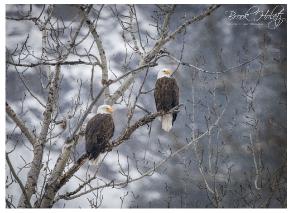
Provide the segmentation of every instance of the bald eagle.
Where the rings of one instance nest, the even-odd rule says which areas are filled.
[[[155,86],[154,96],[156,104],[156,107],[157,111],[162,111],[166,112],[173,108],[179,104],[179,89],[177,83],[175,79],[171,77],[172,73],[173,73],[172,70],[167,69],[163,69],[158,72],[157,79]],[[169,114],[163,115],[161,119],[162,125],[162,129],[168,132],[171,130],[173,124],[176,119],[177,115],[177,112],[172,113],[174,114]]]
[[[85,133],[86,145],[86,153],[88,154],[89,158],[91,164],[95,165],[99,163],[101,159],[100,157],[100,153],[104,153],[107,146],[114,133],[114,122],[112,116],[113,108],[109,105],[101,105],[98,109],[96,115],[89,120],[87,124]]]

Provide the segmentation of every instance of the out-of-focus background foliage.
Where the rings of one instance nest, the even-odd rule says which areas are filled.
[[[180,65],[174,76],[180,87],[180,101],[183,105],[170,134],[161,130],[161,123],[157,118],[151,125],[139,128],[130,139],[109,153],[97,175],[103,181],[123,181],[127,179],[120,172],[120,165],[134,177],[139,177],[139,171],[146,171],[158,162],[202,133],[225,111],[218,124],[210,133],[185,150],[169,160],[152,175],[133,182],[122,188],[105,188],[71,200],[60,200],[53,207],[91,207],[89,200],[98,199],[102,207],[188,207],[286,207],[286,145],[287,141],[286,128],[287,103],[286,98],[286,61],[286,20],[275,28],[269,19],[263,17],[260,21],[230,20],[228,15],[232,10],[241,15],[254,5],[223,5],[206,18],[190,27],[165,47],[172,56],[211,72],[221,72],[259,56],[249,63],[224,73],[214,74],[202,72],[187,66]],[[79,103],[76,113],[68,122],[68,127],[60,137],[51,140],[46,144],[45,160],[52,169],[65,139],[90,101],[90,92],[91,66],[84,65],[62,66],[62,78],[60,84],[58,107],[58,120],[69,116],[73,111],[75,105]],[[47,99],[47,89],[42,89],[47,83],[43,65],[29,69],[7,65],[6,76],[6,99],[30,128],[39,132],[43,109],[39,104],[28,92],[21,80],[22,78],[38,98],[45,103]],[[125,72],[124,64],[133,69],[138,63],[137,57],[126,52],[120,24],[112,11],[126,14],[128,9],[126,5],[105,5],[97,23],[97,30],[101,34],[109,65],[109,77],[113,79]],[[6,49],[8,53],[21,46],[28,36],[27,48],[34,55],[41,55],[41,32],[32,22],[6,20]],[[6,151],[12,151],[10,157],[17,172],[24,167],[18,175],[21,181],[25,182],[29,164],[34,154],[27,148],[29,144],[14,123],[7,116],[6,125]],[[158,61],[158,66],[149,69],[149,74],[142,91],[151,91],[140,96],[138,104],[152,113],[156,110],[152,91],[158,70],[166,66],[175,70],[178,64],[167,56]],[[140,73],[136,78],[133,86],[114,107],[115,111],[113,116],[116,125],[115,138],[127,124],[127,103],[133,101],[145,74]],[[159,11],[156,5],[135,5],[143,42],[149,41],[145,48],[150,47],[152,42],[148,35],[155,36],[154,18]],[[207,5],[178,5],[171,19],[170,31],[174,30],[184,19],[198,14]],[[66,25],[70,24],[70,30],[79,21],[76,9],[69,5],[55,5],[54,17],[61,18]],[[61,190],[59,194],[75,189],[89,171],[86,163]],[[16,204],[21,193],[19,186],[10,179],[9,170],[6,166],[7,184],[6,195]],[[29,5],[6,5],[6,16],[18,16],[19,11],[26,10]],[[95,95],[101,88],[101,77],[100,68],[95,68],[93,87]],[[90,48],[94,38],[90,35],[79,47],[78,51],[84,52],[84,48]],[[84,152],[84,141],[82,138],[74,152],[75,159]],[[257,5],[261,11],[272,11],[276,5]],[[216,205],[214,195],[208,189],[203,178],[216,193],[219,200]],[[133,120],[145,115],[143,110],[136,110]],[[33,11],[38,15],[42,6],[33,4]],[[89,29],[85,26],[80,33],[81,37],[85,36]],[[285,5],[276,6],[282,8],[285,18],[287,13]],[[34,57],[28,57],[25,62],[34,62]],[[111,86],[111,92],[118,87],[118,83]],[[56,126],[53,135],[60,131]],[[50,157],[46,156],[47,151],[51,151]],[[96,46],[92,51],[97,55]],[[254,157],[258,168],[255,170]],[[100,4],[93,7],[99,10]],[[258,179],[256,188],[254,178]],[[103,183],[96,180],[95,185]],[[43,171],[40,178],[47,173]],[[200,164],[203,174],[199,169]]]

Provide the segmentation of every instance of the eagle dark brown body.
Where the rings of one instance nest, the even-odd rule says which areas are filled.
[[[109,114],[97,114],[87,123],[85,135],[86,143],[86,151],[88,155],[89,153],[89,160],[96,160],[100,153],[104,153],[107,146],[114,133],[114,124],[112,116]]]
[[[176,80],[173,78],[167,77],[163,77],[156,80],[154,95],[156,106],[157,111],[161,111],[162,109],[165,113],[179,104],[179,89]],[[177,114],[177,112],[174,112],[173,115],[172,124],[176,120]]]

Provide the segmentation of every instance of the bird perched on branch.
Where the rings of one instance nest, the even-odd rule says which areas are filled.
[[[90,164],[95,165],[102,161],[101,160],[100,154],[105,152],[107,146],[114,133],[114,127],[115,129],[114,122],[112,116],[113,108],[109,105],[102,105],[97,109],[97,114],[88,121],[85,132],[86,146],[86,152],[89,156]]]
[[[162,111],[166,112],[170,110],[179,104],[179,89],[176,80],[170,76],[173,74],[173,71],[169,69],[163,69],[158,72],[157,79],[155,86],[154,95],[156,106],[157,111]],[[173,112],[172,114],[166,114],[161,117],[162,127],[162,129],[168,132],[170,131],[177,116],[177,112]]]

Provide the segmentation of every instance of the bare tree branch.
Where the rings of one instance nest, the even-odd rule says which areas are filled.
[[[41,204],[41,207],[47,207],[51,206],[54,199],[55,193],[56,195],[57,190],[54,183],[58,180],[59,176],[62,172],[65,164],[69,156],[73,145],[68,143],[73,141],[76,134],[92,107],[97,101],[98,99],[109,84],[105,85],[89,107],[85,114],[81,119],[77,126],[71,135],[67,140],[66,144],[69,144],[64,151],[60,156],[56,164],[52,173],[53,174],[50,178],[48,183],[47,193],[43,197]],[[139,67],[145,67],[151,60],[157,56],[163,44],[165,44],[164,40],[166,37],[167,30],[169,23],[171,14],[172,14],[176,6],[172,6],[172,8],[166,15],[163,24],[161,39],[157,42],[152,50],[141,59]],[[118,100],[121,96],[129,87],[132,83],[136,72],[130,72],[125,80],[116,92],[105,101],[109,104],[112,104]],[[124,140],[128,139],[132,132],[134,128],[128,130],[128,132],[123,135],[123,138],[120,138],[118,143],[113,143],[113,145],[119,145]],[[89,20],[90,26],[90,30],[94,35],[94,36],[98,37],[95,30],[91,27],[91,23]],[[102,53],[101,44],[99,44],[98,48]],[[140,124],[136,124],[136,128],[138,128]],[[123,78],[127,73],[120,77]],[[151,120],[155,118],[148,118]],[[112,81],[107,83],[113,83]],[[201,20],[200,18],[196,20]],[[115,80],[120,80],[119,78]],[[180,32],[178,31],[176,34]]]
[[[26,126],[24,122],[18,117],[14,111],[6,101],[6,112],[9,116],[17,125],[21,130],[32,145],[33,145],[33,147],[37,140],[36,139],[36,138]]]
[[[34,147],[34,157],[31,166],[30,170],[27,177],[26,186],[25,186],[29,199],[35,193],[37,182],[40,172],[42,165],[42,161],[44,145],[46,143],[46,139],[51,121],[51,117],[55,109],[56,100],[58,96],[58,85],[60,77],[61,66],[60,63],[63,63],[67,58],[71,51],[74,47],[77,37],[82,26],[83,26],[84,20],[82,19],[77,30],[71,40],[67,53],[62,56],[59,52],[59,58],[58,63],[55,68],[54,76],[51,80],[46,108],[43,114],[44,116],[42,123],[41,131],[37,142]],[[25,197],[21,196],[18,206],[23,208],[25,204]],[[51,17],[52,11],[50,10],[50,14],[45,22],[44,26],[45,28],[48,22],[49,22]],[[43,42],[43,53],[44,53],[45,43],[45,33],[44,31],[42,40]],[[89,8],[86,10],[88,11],[91,9]],[[42,54],[42,57],[44,57],[44,54]],[[51,72],[50,75],[51,78]]]
[[[108,79],[108,69],[106,56],[102,41],[102,39],[99,33],[97,32],[95,27],[91,21],[88,17],[85,11],[81,6],[80,8],[82,18],[83,18],[86,22],[88,26],[91,33],[92,34],[97,46],[99,55],[101,60],[101,64],[100,66],[102,70],[102,84],[104,85],[107,83]],[[109,87],[107,87],[104,92],[105,93],[105,97],[108,98],[110,94],[109,89]],[[92,5],[88,6],[91,7],[92,7]]]
[[[163,40],[161,45],[163,45],[165,44],[176,37],[176,35],[182,33],[186,27],[194,23],[202,20],[206,17],[210,15],[211,15],[212,12],[221,6],[222,5],[212,5],[209,7],[204,11],[200,14],[187,21],[181,25],[173,32],[164,39]]]
[[[41,207],[48,208],[52,206],[53,204],[54,197],[57,192],[78,170],[85,162],[88,158],[88,154],[83,154],[76,162],[63,176],[59,176],[58,174],[62,173],[62,168],[64,168],[63,163],[64,161],[59,159],[67,159],[66,154],[69,153],[65,151],[58,160],[56,165],[54,169],[56,175],[51,178],[51,183],[49,179],[46,189],[47,193],[42,200]],[[175,107],[168,112],[163,112],[163,111],[150,114],[145,116],[137,121],[132,125],[124,130],[118,138],[111,142],[111,145],[107,147],[106,151],[111,151],[113,147],[119,146],[121,144],[125,141],[129,139],[131,135],[135,130],[144,125],[153,121],[157,117],[169,113],[171,113],[178,110],[181,105]],[[77,139],[80,136],[76,136]]]
[[[31,165],[30,171],[28,172],[27,179],[25,187],[27,194],[30,199],[35,192],[37,183],[41,168],[42,168],[42,160],[43,156],[44,144],[46,143],[46,139],[51,121],[51,115],[53,114],[54,108],[55,103],[58,96],[58,86],[61,68],[60,65],[57,65],[55,71],[55,75],[53,79],[52,80],[48,95],[48,99],[47,101],[46,108],[43,114],[44,116],[42,124],[41,131],[38,138],[37,143],[34,144],[34,157],[32,162]],[[24,195],[23,194],[20,198],[18,207],[24,207],[25,203],[25,199],[26,200]]]
[[[153,113],[149,115],[146,115],[142,118],[137,121],[132,125],[124,130],[120,136],[116,139],[111,142],[111,146],[108,148],[108,152],[109,151],[114,147],[118,146],[124,142],[124,141],[128,140],[133,132],[140,127],[143,126],[148,123],[152,122],[156,117],[161,116],[165,114],[172,113],[179,110],[179,108],[183,105],[179,105],[166,112],[161,111],[159,112]]]
[[[258,54],[258,55],[242,63],[232,67],[226,69],[222,71],[218,71],[214,72],[210,71],[204,69],[188,63],[186,62],[184,62],[169,54],[167,54],[167,58],[168,57],[179,64],[196,69],[198,71],[203,72],[209,74],[221,74],[236,70],[241,67],[254,61],[259,58],[262,54]]]
[[[6,61],[6,63],[12,65],[22,67],[30,67],[45,66],[49,65],[49,66],[66,65],[92,65],[90,66],[100,65],[96,62],[90,62],[82,61],[79,59],[78,61],[74,61],[56,62],[43,62],[31,63],[25,64],[12,62],[10,61]]]
[[[25,188],[15,171],[8,156],[8,153],[6,153],[6,160],[9,167],[15,179],[18,183],[26,200],[26,207],[32,208],[31,204],[26,192]]]
[[[168,36],[167,35],[168,26],[170,21],[171,16],[174,11],[175,7],[174,4],[170,10],[169,10],[165,16],[162,27],[162,32],[160,36],[160,38],[155,44],[152,50],[145,54],[145,56],[141,59],[140,64],[140,66],[142,66],[146,63],[148,63],[154,59],[157,55],[162,47],[171,40],[175,38],[177,34],[181,33],[188,26],[196,22],[201,20],[210,15],[213,11],[219,7],[219,5],[214,5],[209,7],[209,8],[199,15],[187,21],[177,28],[177,30],[172,33]],[[135,75],[131,74],[126,79],[123,83],[117,90],[107,101],[108,104],[111,104],[117,101],[121,96],[129,87],[133,82]]]
[[[162,160],[158,163],[153,165],[155,166],[154,167],[143,173],[139,176],[139,177],[128,180],[124,182],[114,183],[116,182],[112,181],[106,184],[95,187],[68,198],[62,197],[62,199],[72,199],[80,197],[83,195],[99,189],[109,187],[124,186],[128,185],[128,184],[139,180],[145,177],[150,176],[159,168],[164,165],[167,161],[180,153],[188,148],[193,144],[197,142],[202,138],[208,134],[208,130],[206,130],[206,131],[194,139],[193,139],[183,146],[170,154],[168,157]],[[127,133],[128,135],[133,129],[137,128],[143,123],[148,121],[150,122],[154,119],[153,117],[162,115],[161,112],[157,112],[146,116],[141,119],[134,124],[132,125],[132,129],[123,132],[123,134],[111,143],[113,148],[114,147],[119,145],[128,137]],[[226,109],[226,107],[225,107],[216,120],[209,128],[210,131],[217,126],[224,113]],[[171,111],[176,110],[180,106],[174,107],[176,108],[171,109]]]
[[[112,94],[108,100],[107,98],[107,103],[111,105],[111,104],[115,103],[130,86],[133,82],[135,77],[135,73],[131,73],[125,80],[122,84],[116,91],[113,95]],[[160,49],[163,45],[162,44],[162,40],[165,35],[165,33],[161,35],[161,39],[155,43],[155,44],[152,50],[144,55],[144,56],[140,61],[139,66],[142,67],[151,62],[159,53]],[[169,11],[166,15],[164,19],[163,28],[162,32],[166,32],[167,30],[171,15],[172,15],[175,8],[175,6],[172,6],[173,9]]]
[[[71,134],[67,139],[65,142],[65,149],[63,149],[55,165],[46,187],[47,190],[45,190],[46,195],[44,195],[42,199],[41,206],[46,207],[48,207],[53,204],[51,204],[53,200],[56,193],[56,183],[63,171],[67,161],[68,160],[71,153],[71,148],[75,145],[78,138],[77,134],[83,123],[90,112],[99,99],[102,95],[106,87],[108,87],[110,84],[115,83],[124,78],[131,73],[133,73],[141,70],[145,67],[153,66],[151,65],[145,65],[143,66],[128,72],[118,78],[114,80],[109,81],[101,90],[97,95],[83,115],[79,121],[77,125]]]

